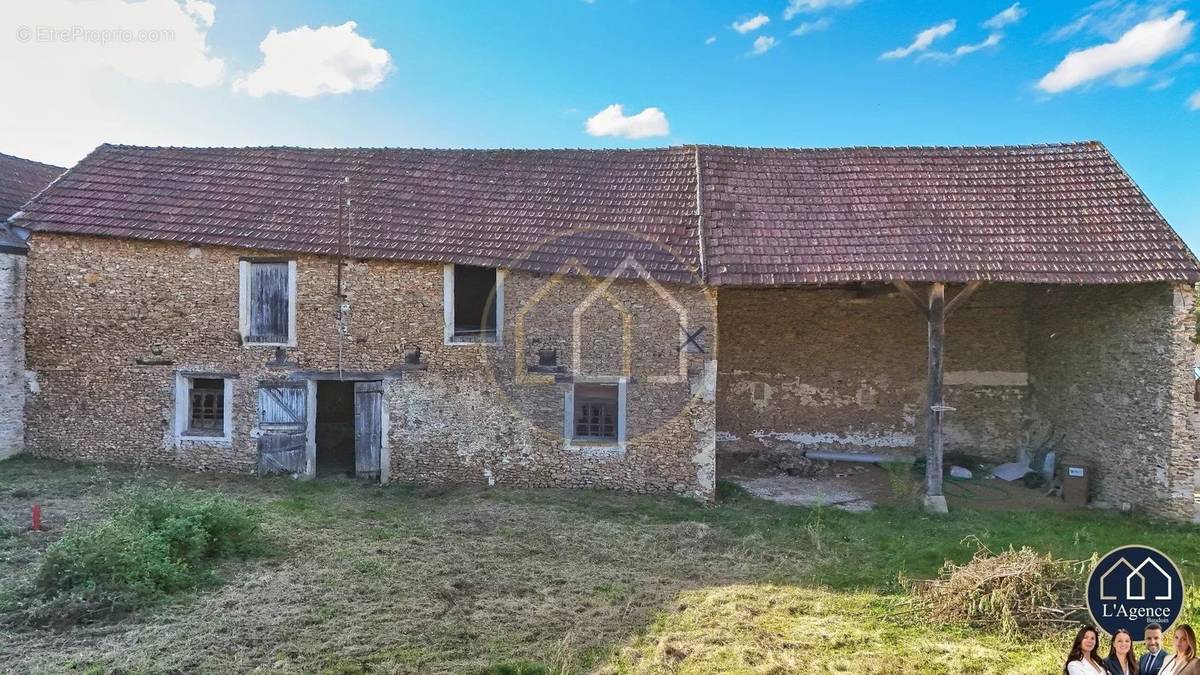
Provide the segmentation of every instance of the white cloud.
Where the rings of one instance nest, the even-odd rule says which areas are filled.
[[[1089,13],[1085,13],[1074,20],[1070,23],[1060,27],[1050,35],[1050,41],[1060,41],[1072,36],[1093,24],[1094,19],[1093,15]]]
[[[818,12],[830,8],[841,8],[850,7],[857,4],[860,0],[790,0],[788,5],[784,12],[783,16],[785,20],[789,20],[798,14],[805,12]]]
[[[1187,104],[1190,110],[1196,111],[1200,111],[1200,90],[1196,90],[1187,100]]]
[[[978,52],[978,50],[997,46],[1004,37],[1003,32],[995,32],[982,40],[984,42],[977,42],[973,44],[962,44],[954,50],[954,56],[964,56]]]
[[[745,34],[756,30],[769,23],[770,19],[764,14],[761,13],[753,17],[742,21],[736,21],[731,25],[734,30],[741,34]]]
[[[961,45],[952,52],[933,51],[927,52],[918,57],[918,61],[930,60],[951,61],[962,57],[997,45],[1004,39],[1004,33],[992,33],[980,42]]]
[[[1175,78],[1168,76],[1159,79],[1148,88],[1152,91],[1160,91],[1168,88],[1175,82]]]
[[[199,20],[207,27],[211,27],[215,20],[215,5],[205,0],[186,0],[184,6],[185,12]]]
[[[586,120],[585,131],[592,136],[614,136],[629,139],[637,139],[667,135],[669,131],[668,121],[664,113],[656,107],[650,107],[632,116],[625,116],[622,104],[612,104]]]
[[[779,44],[775,37],[765,36],[759,36],[753,43],[751,53],[751,55],[762,55]]]
[[[212,23],[226,19],[211,3],[179,0],[92,0],[85,2],[58,0],[0,0],[0,90],[10,92],[9,105],[0,106],[0,141],[4,152],[69,166],[102,142],[166,145],[246,145],[253,139],[244,132],[249,126],[226,106],[226,64],[215,54],[209,40]],[[272,140],[290,140],[277,135]]]
[[[1194,23],[1186,20],[1186,11],[1180,10],[1168,17],[1147,20],[1132,27],[1116,41],[1081,50],[1071,52],[1049,73],[1038,82],[1038,87],[1047,93],[1058,93],[1123,70],[1150,65],[1163,56],[1182,47],[1190,40]]]
[[[279,33],[274,27],[258,46],[264,57],[262,64],[254,71],[235,80],[233,89],[257,97],[276,92],[305,98],[329,94],[342,94],[357,90],[370,90],[378,86],[392,69],[392,62],[388,51],[373,46],[371,41],[356,32],[357,24],[351,20],[339,26],[324,26],[314,29],[307,26]]]
[[[956,20],[952,19],[921,31],[916,36],[913,42],[906,47],[894,49],[882,54],[880,58],[887,60],[904,58],[914,53],[926,50],[938,39],[950,34],[956,28]]]
[[[1026,10],[1020,7],[1020,3],[1018,1],[1006,9],[998,13],[986,21],[982,23],[982,26],[997,31],[1008,25],[1016,23],[1022,19],[1027,14]]]
[[[1121,71],[1115,74],[1112,79],[1112,83],[1119,87],[1129,87],[1141,83],[1149,75],[1148,71],[1141,69]]]
[[[790,34],[794,36],[803,36],[811,33],[824,31],[828,29],[833,23],[831,19],[827,17],[823,17],[814,21],[800,23]]]
[[[705,41],[705,45],[709,45],[714,44],[717,40],[716,36],[709,36]]]
[[[978,43],[962,45],[955,49],[954,55],[959,57],[998,45],[1005,36],[1001,33],[992,33],[984,40]]]
[[[190,0],[185,4],[174,0],[149,0],[142,2],[112,0],[78,3],[61,0],[43,0],[38,2],[5,2],[0,14],[0,63],[10,64],[3,69],[31,77],[26,69],[36,61],[39,65],[54,64],[49,70],[61,78],[63,73],[92,73],[107,71],[142,82],[177,83],[199,86],[220,84],[224,77],[224,62],[209,55],[207,32],[215,18],[215,7],[209,2]]]
[[[1071,22],[1058,28],[1049,35],[1049,41],[1061,41],[1083,32],[1093,35],[1108,41],[1115,41],[1132,27],[1147,20],[1162,18],[1171,4],[1181,4],[1172,0],[1147,0],[1143,3],[1136,0],[1096,0]]]

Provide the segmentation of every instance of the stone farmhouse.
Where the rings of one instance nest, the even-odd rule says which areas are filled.
[[[27,251],[25,242],[0,224],[0,460],[23,450],[23,409],[25,400],[23,318],[25,265]],[[63,172],[64,168],[32,161],[0,153],[0,222],[4,221]]]
[[[951,148],[757,149],[699,146],[623,151],[99,147],[8,222],[29,245],[25,295],[25,446],[34,454],[68,459],[166,464],[198,470],[316,475],[351,472],[371,480],[595,487],[711,497],[724,458],[775,442],[806,451],[927,453],[956,451],[1010,461],[1037,425],[1052,429],[1060,450],[1092,462],[1095,500],[1181,519],[1195,518],[1196,446],[1192,425],[1193,285],[1200,277],[1195,257],[1101,143]],[[940,498],[940,469],[927,494]]]

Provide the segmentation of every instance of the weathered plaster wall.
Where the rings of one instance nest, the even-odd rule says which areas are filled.
[[[552,278],[510,271],[506,283],[503,345],[443,345],[442,265],[366,261],[350,263],[344,271],[344,288],[350,303],[346,335],[338,345],[334,259],[298,255],[297,347],[287,350],[288,369],[268,369],[275,348],[241,347],[238,340],[238,259],[257,252],[226,248],[38,234],[31,241],[27,332],[28,368],[36,373],[41,391],[27,400],[29,448],[36,454],[88,460],[171,464],[199,470],[250,472],[255,466],[256,389],[260,383],[295,377],[302,370],[384,371],[399,366],[405,352],[419,346],[427,369],[408,372],[386,383],[391,479],[567,486],[602,486],[645,491],[672,491],[710,497],[713,491],[715,406],[712,389],[715,353],[687,355],[683,375],[670,382],[652,380],[660,372],[678,373],[678,316],[652,285],[640,281],[618,282],[604,290],[630,314],[630,330],[593,310],[580,312],[581,359],[586,373],[619,376],[621,341],[629,337],[628,442],[621,453],[563,446],[564,381],[515,378],[527,356],[548,343],[565,350],[573,344],[574,307],[564,304],[592,294],[598,282],[577,278],[556,280],[548,291],[538,293]],[[174,378],[177,371],[235,372],[232,442],[181,445],[174,442]],[[669,292],[715,340],[711,301],[698,289],[671,287]],[[528,316],[527,340],[516,341],[517,316]],[[138,359],[168,359],[170,365],[135,365]],[[566,350],[559,362],[572,363]]]
[[[1093,498],[1115,507],[1127,502],[1155,514],[1177,518],[1193,518],[1197,451],[1190,416],[1193,406],[1194,326],[1194,294],[1190,287],[1165,283],[1121,286],[1037,287],[1030,288],[1029,352],[1032,412],[1038,421],[1063,435],[1061,451],[1089,460],[1094,465]]]
[[[722,327],[722,351],[718,381],[718,429],[722,440],[730,443],[762,438],[794,442],[803,449],[918,453],[924,446],[923,415],[926,381],[927,325],[908,300],[896,294],[863,295],[850,290],[764,289],[721,289],[719,296],[719,322]],[[1023,437],[1027,387],[1024,329],[1024,288],[1017,285],[996,285],[982,288],[946,322],[945,400],[958,410],[946,414],[946,448],[1000,460],[1013,457]]]
[[[25,256],[0,253],[0,460],[23,451],[24,441],[24,417],[22,413],[25,398],[23,325],[25,272],[26,264]]]

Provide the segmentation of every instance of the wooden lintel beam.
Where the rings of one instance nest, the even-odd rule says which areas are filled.
[[[892,283],[903,295],[909,299],[917,310],[925,317],[929,318],[929,312],[928,299],[922,297],[903,280],[894,280]]]
[[[947,303],[944,308],[944,316],[949,317],[955,309],[959,307],[982,285],[981,281],[976,280],[970,282]]]

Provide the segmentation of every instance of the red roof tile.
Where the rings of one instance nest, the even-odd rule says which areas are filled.
[[[1068,283],[1102,283],[1200,279],[1194,256],[1104,147],[1099,142],[1045,146],[938,148],[756,149],[701,147],[702,175],[709,281],[718,285],[777,285],[895,279],[957,282],[973,280]]]
[[[322,254],[338,254],[338,189],[345,177],[351,204],[344,226],[348,236],[343,252],[353,257],[500,265],[552,273],[573,257],[595,274],[606,274],[632,252],[655,277],[687,284],[698,266],[695,239],[695,174],[692,153],[681,150],[571,151],[244,148],[240,149],[145,148],[104,145],[92,153],[26,212],[19,224],[34,230],[175,241]]]
[[[710,284],[771,285],[879,280],[1098,283],[1200,280],[1196,259],[1104,148],[1098,142],[1066,145],[986,148],[867,148],[832,150],[751,149],[699,146],[648,150],[458,150],[250,148],[196,149],[101,146],[28,207],[17,223],[38,232],[63,232],[326,254],[338,253],[337,194],[339,183],[347,177],[352,205],[346,254],[355,257],[500,265],[553,273],[574,259],[596,274],[606,273],[631,255],[659,280],[697,284],[702,258]],[[696,217],[699,179],[704,224]]]
[[[0,221],[4,221],[67,169],[55,166],[0,153]]]

